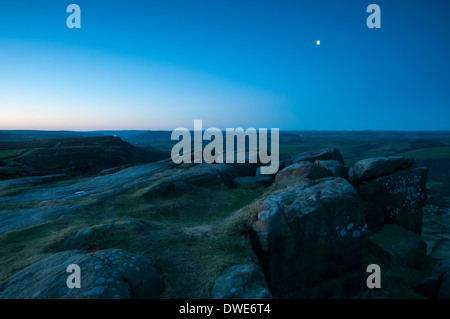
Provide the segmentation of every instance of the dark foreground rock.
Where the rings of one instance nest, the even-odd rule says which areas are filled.
[[[363,182],[358,188],[361,198],[365,200],[370,201],[378,205],[384,211],[384,222],[388,224],[392,223],[400,225],[421,235],[422,230],[423,216],[423,210],[426,200],[426,188],[427,168],[416,168],[414,169],[400,171],[390,175],[376,178],[367,182]]]
[[[83,251],[65,251],[45,258],[20,271],[9,278],[0,293],[0,298],[5,299],[13,298],[18,299],[118,299],[141,298],[159,298],[164,288],[162,277],[152,265],[148,258],[140,255],[136,255],[123,250],[110,249],[99,251],[94,254],[88,254]],[[68,289],[66,281],[71,274],[65,271],[70,264],[77,264],[81,269],[81,288]]]
[[[6,166],[2,167],[0,165],[0,179],[7,178],[8,178],[19,175],[20,173],[20,167],[10,167]]]
[[[409,231],[396,224],[386,225],[382,230],[370,235],[367,242],[369,250],[375,255],[386,260],[387,263],[393,266],[398,265],[412,267],[416,267],[423,263],[426,257],[426,245],[424,239],[419,235],[411,231]]]
[[[267,276],[271,291],[276,294],[281,294],[308,285],[312,285],[343,271],[360,266],[362,250],[366,243],[366,224],[360,198],[352,185],[343,178],[330,178],[301,183],[281,191],[276,192],[261,200],[257,205],[257,219],[251,226],[250,233],[254,249]]]
[[[248,265],[239,265],[233,266],[227,270],[215,281],[211,296],[214,299],[268,299],[272,298],[267,286],[267,283],[262,270],[260,267],[254,264]]]
[[[229,186],[233,185],[234,181],[235,178],[241,176],[241,174],[237,168],[235,166],[227,164],[212,164],[211,167],[217,171],[220,175],[224,184],[227,186]]]
[[[415,286],[413,288],[414,291],[423,295],[429,298],[436,299],[436,298],[443,299],[450,299],[450,260],[443,260],[436,264],[433,268],[430,274],[425,277]]]

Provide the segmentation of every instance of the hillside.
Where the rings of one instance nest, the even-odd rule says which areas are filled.
[[[100,172],[105,169],[120,166],[154,162],[167,157],[160,152],[154,150],[138,148],[116,137],[100,136],[102,137],[68,138],[32,141],[10,142],[0,142],[0,160],[5,164],[0,171],[0,178],[7,178],[23,176],[50,174],[64,174],[81,176],[95,174]]]

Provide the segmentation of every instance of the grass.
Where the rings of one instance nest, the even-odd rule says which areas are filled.
[[[25,149],[10,149],[8,150],[0,150],[0,159],[1,159],[18,156],[19,155],[25,151],[27,150]]]
[[[60,244],[65,238],[79,229],[121,220],[140,220],[145,226],[145,230],[120,229],[109,233],[95,241],[70,248],[77,249],[97,250],[111,248],[123,249],[149,257],[161,271],[166,282],[166,289],[162,298],[209,298],[214,281],[226,269],[235,264],[248,263],[252,252],[249,241],[245,236],[245,225],[249,214],[253,211],[251,204],[264,193],[264,189],[247,189],[243,188],[231,189],[219,188],[213,191],[209,189],[198,189],[196,193],[173,198],[162,198],[151,200],[133,197],[128,193],[118,196],[113,200],[80,212],[75,215],[66,215],[52,221],[20,230],[11,231],[0,236],[0,284],[3,284],[8,276],[48,255],[61,251]]]
[[[23,210],[30,209],[35,207],[40,203],[38,202],[22,202],[18,203],[10,203],[0,204],[0,211],[5,210]]]
[[[413,157],[414,159],[419,160],[443,158],[449,158],[450,160],[450,146],[446,146],[442,147],[437,147],[421,149],[416,150],[397,154],[401,156]]]

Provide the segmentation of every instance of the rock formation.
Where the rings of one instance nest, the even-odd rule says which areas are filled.
[[[162,277],[152,265],[149,259],[143,256],[133,254],[123,250],[109,249],[90,254],[83,251],[74,250],[62,252],[47,257],[33,264],[10,277],[0,293],[0,299],[12,298],[27,299],[104,299],[159,298],[164,288]],[[66,281],[70,274],[66,271],[69,264],[77,264],[81,270],[81,288],[68,288]]]

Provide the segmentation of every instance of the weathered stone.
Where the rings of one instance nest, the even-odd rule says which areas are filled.
[[[271,299],[272,297],[268,289],[266,280],[263,272],[261,268],[253,263],[249,265],[237,265],[233,266],[227,270],[215,281],[211,296],[214,299]]]
[[[226,154],[224,154],[223,158],[224,162],[226,161],[228,166],[229,165],[230,165],[237,169],[239,173],[239,176],[255,176],[257,168],[263,165],[259,160],[259,156],[258,153],[254,154],[250,154],[249,152],[245,152],[243,156],[246,162],[242,163],[238,163],[238,154],[242,154],[240,153],[235,153],[234,156],[234,162],[230,164],[226,158]]]
[[[370,231],[375,230],[380,228],[385,225],[385,220],[384,213],[383,209],[376,204],[371,202],[363,202],[364,212],[369,232]]]
[[[443,274],[443,275],[440,287],[438,293],[438,298],[441,299],[450,299],[450,271],[448,271]]]
[[[164,287],[164,283],[161,276],[155,268],[151,265],[151,261],[146,257],[141,255],[133,254],[123,250],[111,249],[95,252],[94,257],[101,259],[106,264],[111,266],[114,276],[114,272],[123,278],[129,286],[132,293],[132,297],[140,299],[144,298],[157,299],[163,291]]]
[[[101,175],[107,175],[116,173],[121,171],[127,168],[134,166],[134,164],[127,164],[129,165],[124,165],[119,167],[109,168],[102,171],[97,175],[103,176]]]
[[[183,163],[178,166],[178,168],[183,169],[188,169],[196,166],[199,165],[199,164],[191,162],[192,163]]]
[[[385,216],[385,223],[393,223],[398,224],[421,235],[422,229],[423,214],[422,210],[426,200],[426,186],[427,168],[417,168],[412,170],[401,171],[387,176],[383,176],[367,182],[363,182],[359,187],[359,192],[362,199],[373,202],[383,209]]]
[[[450,260],[443,260],[436,264],[433,268],[431,272],[426,276],[416,285],[413,288],[414,291],[427,297],[434,299],[439,297],[440,287],[441,289],[441,283],[443,282],[444,274],[450,273]],[[445,296],[446,284],[442,287],[444,288],[440,296]]]
[[[276,174],[287,166],[285,160],[280,160],[279,163],[278,171],[273,174],[261,174],[261,168],[268,165],[265,165],[258,167],[256,171],[255,176],[270,176],[273,180],[276,176]]]
[[[365,244],[367,227],[359,196],[353,186],[343,178],[330,177],[318,180],[301,183],[289,188],[275,192],[260,201],[257,205],[257,219],[251,226],[250,233],[254,249],[267,276],[271,290],[278,294],[307,285],[311,285],[341,272],[358,266],[361,260],[362,248]]]
[[[234,180],[235,178],[240,176],[239,170],[235,167],[231,165],[225,164],[211,164],[211,167],[218,171],[225,185],[229,186],[233,185]]]
[[[351,174],[353,182],[359,182],[370,179],[386,175],[402,170],[412,168],[414,164],[414,160],[412,158],[400,157],[380,157],[376,158],[364,159],[356,163],[352,169],[352,174]]]
[[[226,184],[231,185],[233,175],[238,173],[235,168],[220,164],[209,164],[203,163],[187,169],[181,169],[179,173],[173,175],[147,188],[143,193],[145,197],[152,198],[162,196],[164,197],[181,195],[187,193],[192,193],[195,191],[192,186],[217,186]]]
[[[293,163],[296,163],[304,161],[308,161],[313,163],[317,160],[326,160],[324,161],[332,160],[336,160],[343,164],[344,164],[344,160],[342,156],[342,155],[338,149],[330,148],[326,148],[328,149],[323,149],[304,152],[300,154],[296,157],[293,159]]]
[[[144,195],[145,197],[149,198],[162,197],[177,196],[181,195],[185,193],[189,193],[193,192],[192,187],[188,184],[181,182],[175,182],[170,180],[166,180],[155,184],[151,186],[145,190]]]
[[[14,167],[6,166],[4,167],[0,167],[0,178],[5,177],[9,178],[17,175],[20,174],[20,168],[18,167]]]
[[[73,249],[86,248],[83,246],[89,245],[95,243],[98,239],[114,235],[118,231],[142,232],[145,228],[144,224],[136,220],[130,220],[128,221],[121,221],[105,224],[81,229],[73,233],[68,236],[60,243],[59,248],[63,250],[69,250]]]
[[[281,188],[291,186],[303,181],[307,180],[314,180],[324,178],[330,176],[326,169],[322,167],[312,163],[308,162],[300,162],[291,165],[278,172],[275,179],[275,184],[277,188]]]
[[[340,162],[336,160],[316,160],[315,163],[316,164],[326,169],[330,176],[337,177],[341,177],[346,179],[350,178],[348,176],[348,168],[346,167]]]
[[[118,299],[141,298],[159,298],[164,288],[162,277],[152,265],[149,259],[143,256],[132,254],[124,250],[108,249],[91,255],[81,251],[69,251],[61,252],[45,258],[29,266],[8,278],[0,294],[0,299]],[[79,266],[81,270],[81,288],[75,288],[71,289],[67,287],[67,278],[71,275],[66,270],[71,263]]]
[[[192,168],[186,170],[167,179],[167,180],[171,181],[182,182],[193,185],[202,186],[214,186],[224,184],[220,174],[218,170],[214,169],[213,164],[208,164],[204,163],[196,166]]]
[[[384,259],[391,265],[401,265],[411,267],[416,267],[423,263],[426,257],[426,244],[422,237],[415,233],[395,224],[393,224],[384,226],[382,230],[368,236],[368,247],[372,254]]]

